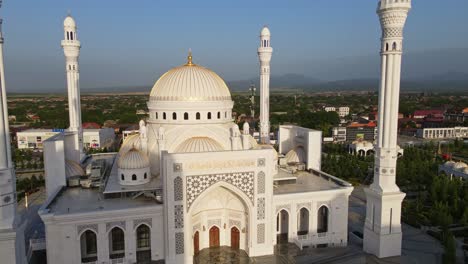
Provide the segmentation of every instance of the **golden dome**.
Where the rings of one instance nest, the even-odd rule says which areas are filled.
[[[189,54],[187,64],[172,69],[162,75],[152,88],[150,95],[150,101],[223,101],[227,100],[231,101],[231,95],[229,89],[222,78],[212,71],[211,70],[193,63],[191,54]]]

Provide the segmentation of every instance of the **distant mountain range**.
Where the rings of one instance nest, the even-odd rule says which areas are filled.
[[[377,91],[379,84],[380,57],[376,53],[368,56],[352,56],[344,58],[332,58],[320,60],[308,59],[304,61],[289,62],[285,65],[280,63],[272,65],[273,75],[270,82],[272,90],[284,90],[291,89],[309,91],[335,91],[360,90]],[[445,49],[410,52],[404,54],[402,69],[402,91],[468,91],[468,48]],[[154,74],[150,71],[142,73],[139,69],[100,67],[89,65],[83,67],[82,87],[89,87],[93,84],[100,83],[108,87],[83,88],[82,93],[113,93],[132,92],[149,93],[152,86],[144,85],[127,80],[154,80]],[[21,79],[10,74],[9,83],[10,91],[41,93],[65,93],[64,80],[61,70],[61,60],[56,73],[52,74],[47,67],[41,68],[28,69],[26,65],[12,60],[9,69],[12,71],[21,72]],[[247,91],[252,82],[259,90],[259,78],[255,76],[257,71],[256,65],[241,65],[240,67],[247,67],[252,74],[241,80],[230,80],[226,82],[231,90],[236,92]],[[43,76],[51,76],[58,79],[55,86],[47,85],[48,79]],[[281,75],[275,75],[275,71],[292,73]],[[113,82],[121,84],[112,87]],[[151,73],[151,78],[143,77]],[[103,83],[103,79],[110,81]]]

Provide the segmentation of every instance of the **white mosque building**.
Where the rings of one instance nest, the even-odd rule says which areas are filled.
[[[45,224],[47,264],[78,263],[155,263],[163,260],[167,263],[193,263],[194,259],[203,249],[224,246],[245,251],[251,257],[274,254],[274,245],[284,242],[294,243],[299,247],[343,247],[347,245],[348,221],[348,197],[353,189],[352,185],[321,171],[321,132],[295,126],[282,126],[279,131],[278,152],[269,142],[269,89],[270,61],[272,53],[269,28],[265,27],[261,30],[259,52],[261,83],[260,144],[252,137],[247,122],[241,130],[232,120],[233,103],[229,89],[221,77],[211,70],[196,64],[190,53],[184,64],[163,74],[153,87],[148,100],[149,119],[140,121],[139,133],[128,137],[123,143],[119,152],[90,156],[83,156],[78,61],[80,47],[74,19],[68,15],[64,22],[64,39],[62,43],[65,55],[70,113],[70,127],[65,133],[54,136],[44,141],[47,199],[38,213]],[[398,111],[381,101],[392,103],[398,102],[398,91],[381,100],[379,113],[389,113],[378,118],[384,123],[378,130],[386,137],[376,145],[376,152],[383,155],[377,162],[383,169],[366,192],[369,202],[364,237],[364,250],[380,257],[401,255],[400,207],[403,196],[394,182],[395,126]],[[12,234],[22,232],[13,224],[15,203],[0,209],[1,230],[11,230],[8,236],[0,235],[0,242],[7,246],[0,250],[13,263],[25,263],[17,256],[21,250],[12,250]],[[402,37],[397,35],[398,42],[383,45],[383,56],[389,56],[393,63],[389,69],[393,82],[386,86],[385,94],[399,83],[399,63]],[[379,4],[379,15],[393,12],[400,15],[409,10],[410,0],[382,0]],[[7,144],[0,140],[0,147],[6,150],[0,160],[1,171],[11,172],[11,155]],[[8,122],[6,109],[2,108],[3,132],[7,131]],[[2,198],[6,190],[11,193],[11,184],[1,184]],[[2,96],[5,107],[4,83]],[[390,209],[389,220],[386,209]]]

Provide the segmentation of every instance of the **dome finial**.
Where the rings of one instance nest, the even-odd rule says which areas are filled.
[[[185,65],[190,66],[194,65],[192,61],[192,52],[190,47],[189,50],[189,51],[187,59],[187,64]]]

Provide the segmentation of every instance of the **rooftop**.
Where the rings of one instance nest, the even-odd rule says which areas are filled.
[[[117,198],[110,198],[104,199],[103,195],[98,188],[90,189],[86,189],[79,187],[72,188],[64,187],[55,197],[53,201],[46,207],[50,213],[54,213],[56,215],[62,215],[102,211],[108,211],[147,206],[153,206],[158,203],[152,198],[146,198],[142,196],[135,199],[129,197]]]
[[[348,188],[352,188],[351,184],[346,182],[326,173],[319,171],[313,171],[309,172],[305,171],[299,171],[292,173],[282,169],[278,169],[278,174],[273,177],[275,181],[287,180],[296,179],[295,183],[291,183],[276,185],[274,187],[274,194],[276,195],[296,193],[307,192],[320,191],[335,190]]]

